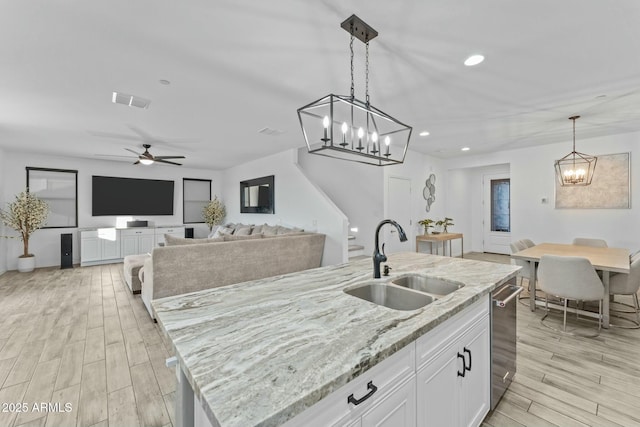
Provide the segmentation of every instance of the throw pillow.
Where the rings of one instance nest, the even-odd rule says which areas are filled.
[[[224,241],[227,242],[231,241],[250,240],[260,239],[264,237],[260,234],[254,235],[256,234],[252,235],[238,235],[240,236],[232,235],[228,235],[224,236]]]
[[[251,235],[262,234],[263,225],[254,225],[252,229]]]
[[[234,232],[233,235],[236,236],[236,235],[241,236],[246,236],[252,234],[252,227],[250,226],[244,226],[242,227],[237,227]]]
[[[219,227],[215,234],[214,232],[213,238],[217,238],[222,237],[225,235],[229,235],[233,234],[234,230],[233,228],[227,227]]]
[[[266,236],[271,235],[276,235],[277,233],[277,226],[272,226],[265,224],[262,227],[262,234]]]
[[[215,233],[217,232],[220,227],[223,227],[219,225],[215,226],[213,226],[210,233],[208,234],[207,238],[213,238]]]

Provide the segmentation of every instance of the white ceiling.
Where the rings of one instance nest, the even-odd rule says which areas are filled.
[[[355,0],[296,1],[292,0],[186,0],[95,0],[4,0],[0,20],[0,148],[125,161],[134,159],[102,156],[128,156],[127,147],[142,152],[142,142],[151,142],[154,155],[186,155],[185,166],[220,169],[304,144],[295,109],[330,93],[349,94],[349,35],[338,25],[354,12],[380,33],[371,43],[371,104],[414,127],[409,149],[444,158],[566,141],[570,152],[571,114],[583,115],[576,124],[578,147],[581,138],[640,131],[640,0],[456,0],[373,1]],[[152,100],[147,111],[111,103],[113,90]],[[356,97],[364,98],[362,44],[356,40]],[[487,60],[477,67],[464,67],[462,61],[472,53],[483,53]],[[257,133],[264,127],[282,130],[282,135],[270,136]],[[421,130],[429,130],[430,137],[418,137]],[[462,146],[472,147],[468,153],[460,152]],[[170,80],[170,85],[159,84],[160,79]]]

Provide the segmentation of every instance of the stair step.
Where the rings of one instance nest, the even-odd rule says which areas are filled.
[[[356,238],[356,236],[354,235],[348,235],[348,240],[355,240]]]
[[[372,258],[370,256],[362,255],[356,255],[358,256],[349,257],[349,261],[354,261],[362,259],[368,259]]]
[[[348,246],[348,249],[351,253],[351,251],[355,251],[364,250],[364,246],[360,245],[357,245],[353,244]]]

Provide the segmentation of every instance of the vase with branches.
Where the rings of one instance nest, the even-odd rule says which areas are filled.
[[[15,230],[19,235],[18,237],[12,236],[3,236],[9,238],[20,238],[23,243],[23,254],[19,258],[26,258],[35,256],[29,252],[29,241],[32,234],[45,225],[49,209],[47,203],[31,193],[27,189],[16,196],[14,201],[8,204],[7,210],[0,210],[0,219],[6,226]]]
[[[226,209],[224,203],[215,196],[203,209],[202,215],[205,222],[208,226],[211,233],[213,226],[221,223],[224,219],[226,215]]]

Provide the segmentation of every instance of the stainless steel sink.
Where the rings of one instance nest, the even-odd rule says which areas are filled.
[[[429,304],[435,300],[434,297],[384,283],[376,282],[371,282],[349,289],[343,291],[348,294],[376,304],[384,306],[392,309],[409,311],[421,308]]]
[[[392,282],[396,285],[439,296],[445,296],[465,286],[463,283],[453,281],[449,281],[431,277],[420,275],[409,275],[392,280]]]

